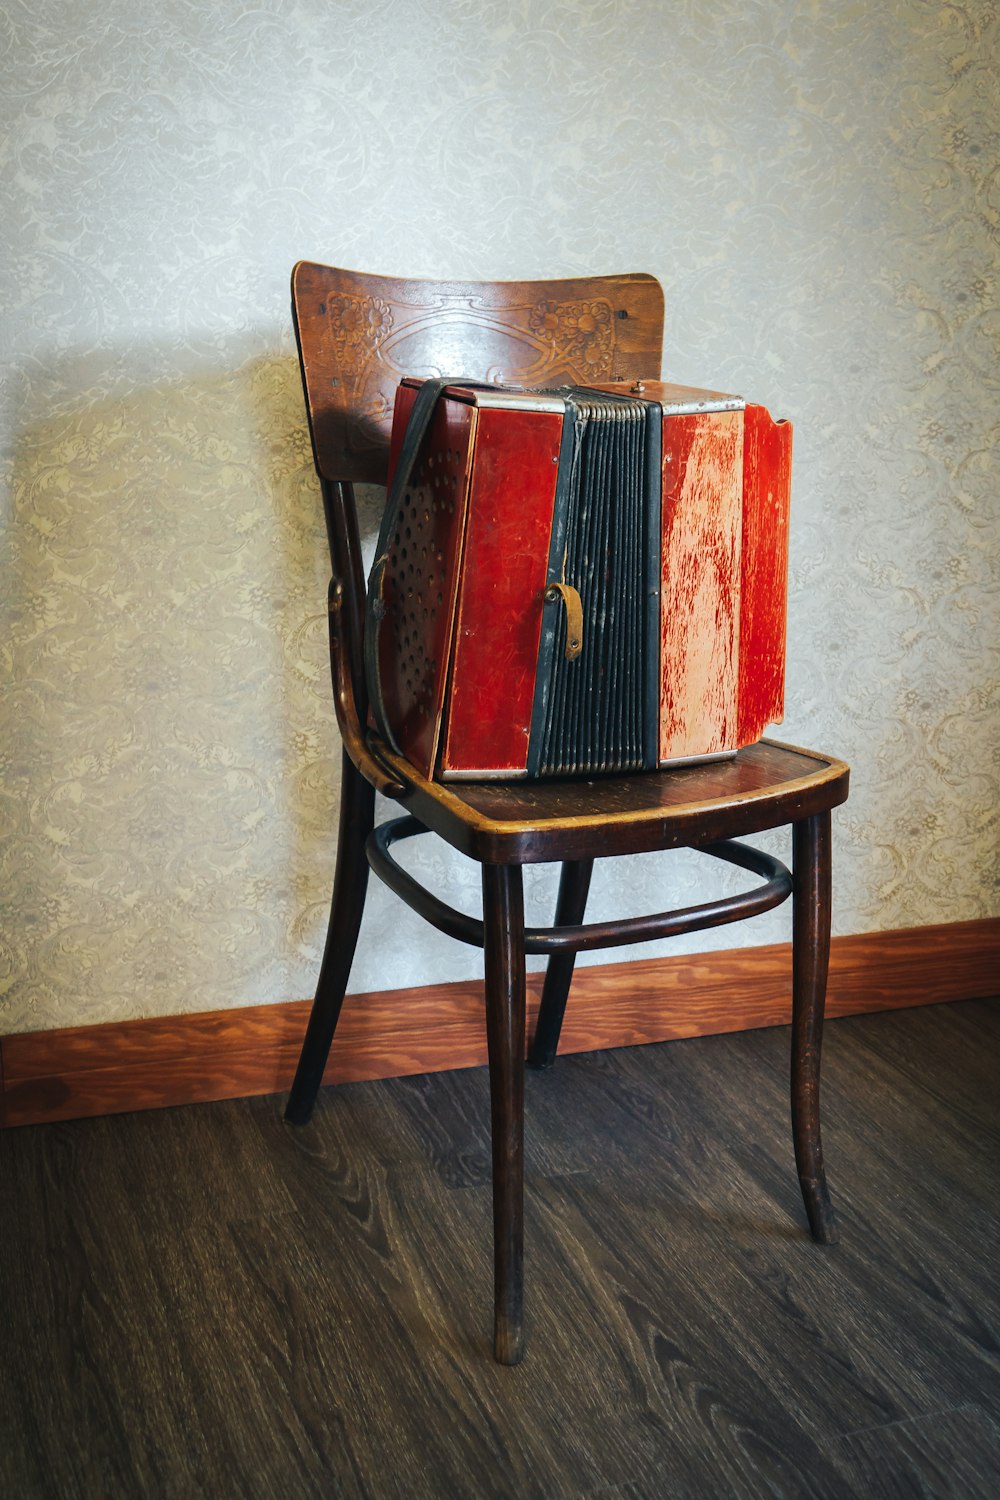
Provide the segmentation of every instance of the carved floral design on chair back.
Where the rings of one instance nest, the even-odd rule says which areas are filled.
[[[655,278],[642,274],[527,282],[437,282],[367,275],[301,261],[293,271],[292,292],[316,465],[325,480],[385,483],[394,392],[402,376],[458,376],[536,386],[659,376],[663,328],[663,294]]]

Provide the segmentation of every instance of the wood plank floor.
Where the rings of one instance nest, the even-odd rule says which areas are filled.
[[[0,1138],[0,1492],[10,1500],[135,1497],[544,1497],[548,1500],[658,1500],[662,1497],[989,1497],[1000,1491],[1000,1003],[977,1001],[835,1021],[827,1027],[824,1143],[843,1236],[838,1247],[813,1247],[805,1232],[786,1127],[786,1030],[761,1031],[566,1058],[528,1083],[528,1354],[522,1367],[501,1370],[490,1359],[490,1217],[486,1078],[481,1069],[328,1089],[310,1127],[285,1127],[277,1097],[6,1131]]]

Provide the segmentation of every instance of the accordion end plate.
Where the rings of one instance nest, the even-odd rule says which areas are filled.
[[[449,769],[440,769],[436,779],[444,782],[464,782],[469,783],[487,781],[506,781],[527,780],[527,769],[496,768],[492,769],[459,770]]]
[[[736,749],[727,750],[702,754],[686,755],[668,758],[660,761],[660,769],[669,769],[701,764],[725,761],[734,759],[739,750]]]

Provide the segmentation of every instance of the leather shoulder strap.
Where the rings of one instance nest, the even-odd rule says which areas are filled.
[[[456,377],[425,380],[418,392],[411,411],[383,514],[374,561],[369,575],[364,638],[364,659],[366,683],[372,712],[378,732],[398,755],[402,752],[387,719],[382,688],[379,652],[381,625],[385,616],[384,577],[388,554],[394,537],[403,496],[410,483],[418,454],[431,422],[438,399],[446,386],[461,386],[474,389],[493,388],[488,383]]]

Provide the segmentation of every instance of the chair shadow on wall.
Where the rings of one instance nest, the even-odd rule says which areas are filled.
[[[14,832],[1,869],[9,911],[10,980],[0,1030],[20,1031],[244,1005],[309,994],[322,949],[337,821],[339,758],[332,751],[323,530],[294,355],[257,356],[234,341],[184,374],[137,384],[120,370],[168,367],[175,350],[131,347],[106,361],[118,376],[98,379],[92,354],[64,357],[26,378],[12,468],[13,499],[3,596],[8,711],[1,736]]]
[[[128,364],[154,373],[177,359],[167,345],[113,351],[96,371],[92,354],[66,355],[12,385],[23,392],[12,470],[14,501],[3,591],[9,711],[0,735],[16,831],[0,866],[8,909],[9,978],[0,1030],[21,1031],[305,998],[312,990],[322,951],[340,793],[340,763],[329,687],[325,539],[296,357],[233,339],[182,374],[137,381],[119,373]],[[698,875],[697,855],[637,856],[657,865],[648,878],[650,898],[681,904]],[[478,868],[455,857],[434,867],[446,900],[478,902]],[[547,921],[555,899],[557,867],[539,865],[526,893],[533,921]],[[597,872],[590,905],[597,916],[613,916],[626,896],[623,879]],[[464,948],[442,940],[434,962],[442,977],[462,978],[470,961]],[[374,540],[385,491],[358,486],[363,532]],[[394,930],[378,934],[403,947],[416,920],[390,896]],[[677,939],[642,950],[693,951],[698,941]],[[722,893],[740,884],[734,871]]]
[[[12,467],[13,507],[2,587],[8,712],[0,734],[15,833],[0,864],[8,910],[8,984],[0,1013],[0,1031],[15,1032],[227,1008],[311,995],[323,948],[339,809],[340,759],[330,690],[322,504],[311,457],[298,363],[293,355],[256,356],[236,340],[180,377],[121,382],[121,392],[104,392],[90,355],[66,355],[26,382]],[[459,859],[436,872],[451,900],[478,898],[478,868]],[[384,497],[382,488],[358,486],[363,532],[374,543]],[[170,362],[169,348],[131,348],[106,362],[156,368]],[[424,926],[388,896],[400,963],[409,935]],[[543,867],[532,895],[542,921],[554,902],[556,870]],[[441,975],[460,978],[476,958],[446,942]]]

